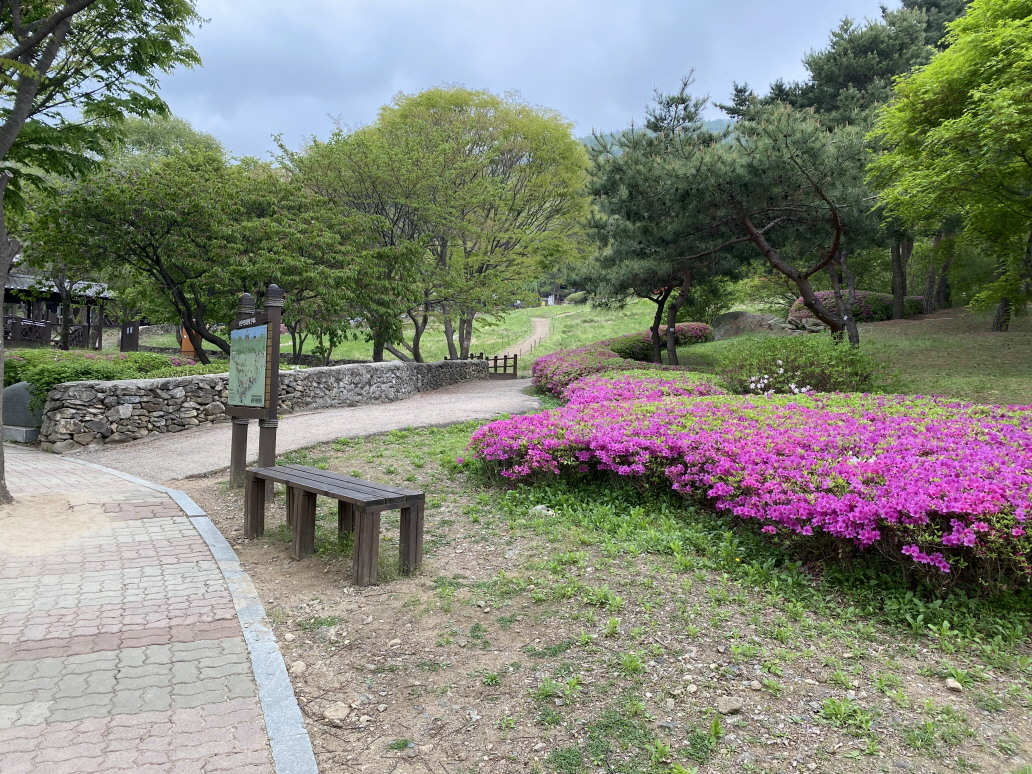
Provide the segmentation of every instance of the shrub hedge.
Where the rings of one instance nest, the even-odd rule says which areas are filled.
[[[775,336],[737,340],[718,357],[716,369],[722,383],[730,392],[744,394],[760,394],[820,392],[867,392],[875,388],[877,367],[874,361],[860,350],[835,341],[829,335],[807,335],[803,336]]]
[[[534,386],[558,397],[562,397],[565,389],[577,379],[606,371],[642,369],[641,363],[649,360],[652,354],[651,333],[647,332],[630,334],[597,342],[586,347],[569,350],[561,350],[538,359],[532,365],[531,371]],[[701,323],[680,323],[675,326],[675,334],[678,345],[693,344],[711,340],[713,333],[711,326]],[[676,367],[658,364],[649,364],[651,370],[680,370]],[[662,345],[665,350],[666,326],[661,326]]]
[[[67,351],[43,349],[19,349],[6,354],[4,362],[4,387],[23,381],[30,382],[33,403],[38,406],[44,402],[49,391],[58,384],[75,381],[102,381],[147,378],[161,378],[225,372],[228,364],[199,365],[189,359],[146,352],[122,353],[112,355],[86,351]]]
[[[474,432],[470,446],[476,458],[512,480],[603,472],[634,480],[641,485],[666,487],[758,524],[766,534],[791,538],[841,555],[853,550],[875,550],[922,573],[939,587],[964,580],[994,591],[1032,581],[1032,533],[1027,522],[1032,515],[1032,407],[983,406],[914,396],[822,395],[763,397],[629,396],[618,378],[610,391],[595,385],[591,391],[594,402],[577,402],[554,410],[493,422]]]
[[[876,322],[892,319],[893,297],[888,294],[865,291],[857,291],[850,304],[848,313],[859,322]],[[905,297],[904,304],[904,316],[909,317],[923,312],[923,296]],[[799,320],[812,317],[810,310],[803,305],[803,300],[800,296],[790,308],[788,317]],[[815,294],[822,303],[830,308],[835,309],[835,302],[833,291],[820,291]],[[848,303],[851,297],[850,293],[844,292],[844,297]]]

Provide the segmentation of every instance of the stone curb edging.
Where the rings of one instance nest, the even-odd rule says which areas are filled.
[[[169,495],[186,514],[211,551],[230,591],[247,646],[277,774],[319,774],[314,752],[285,665],[263,607],[253,584],[232,548],[207,515],[185,492],[153,483],[108,467],[71,457],[71,461]]]

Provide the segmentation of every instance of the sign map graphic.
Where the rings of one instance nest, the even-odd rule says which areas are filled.
[[[265,407],[267,398],[266,393],[268,325],[258,325],[230,331],[231,342],[228,393],[228,402],[232,405],[254,407]]]

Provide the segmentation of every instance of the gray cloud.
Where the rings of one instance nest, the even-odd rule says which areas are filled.
[[[726,100],[734,80],[762,89],[776,78],[799,79],[805,75],[800,59],[809,50],[825,46],[830,31],[844,15],[859,19],[878,16],[881,0],[729,0],[722,2],[651,0],[526,0],[504,4],[487,0],[383,0],[374,3],[351,0],[249,0],[198,0],[199,13],[210,20],[196,32],[194,43],[205,63],[198,69],[177,71],[162,80],[162,93],[173,112],[220,139],[233,154],[265,156],[275,148],[271,135],[282,134],[288,146],[297,147],[305,136],[327,136],[338,118],[351,127],[366,124],[400,91],[410,93],[449,83],[501,93],[516,90],[529,102],[557,110],[576,124],[576,134],[619,129],[641,119],[655,89],[674,91],[683,75],[694,70],[697,93]]]

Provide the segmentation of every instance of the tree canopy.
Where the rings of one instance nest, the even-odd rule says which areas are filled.
[[[573,250],[580,217],[586,212],[583,191],[587,161],[585,149],[573,139],[570,126],[556,113],[482,91],[441,88],[399,97],[381,110],[376,123],[353,132],[338,131],[325,142],[312,140],[301,152],[285,154],[298,179],[339,206],[379,216],[384,227],[381,238],[385,246],[414,241],[422,246],[424,259],[416,269],[418,294],[408,309],[416,333],[406,352],[394,349],[395,354],[419,358],[419,338],[432,314],[442,318],[452,356],[467,355],[475,316],[508,308],[529,280]]]
[[[0,4],[0,277],[5,283],[12,262],[22,245],[8,233],[7,210],[23,205],[25,184],[47,187],[48,175],[73,176],[90,168],[125,116],[165,111],[165,106],[157,93],[156,75],[181,64],[192,65],[200,60],[188,42],[190,24],[199,20],[192,0],[7,0]],[[0,503],[12,500],[6,486],[0,451]]]
[[[946,49],[936,54],[926,66],[897,83],[894,101],[881,112],[875,134],[889,149],[871,165],[886,208],[911,224],[935,222],[946,212],[960,215],[966,231],[1000,252],[1001,268],[998,280],[983,295],[983,299],[1001,298],[1021,310],[1032,292],[1032,271],[1029,238],[1032,227],[1032,25],[1032,0],[973,0],[966,15],[949,24]]]

